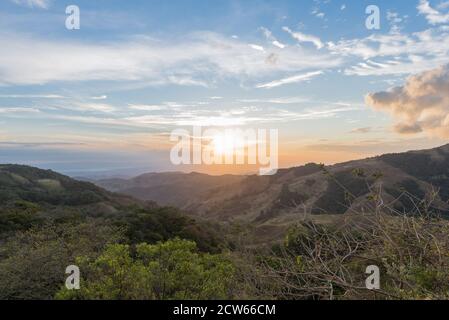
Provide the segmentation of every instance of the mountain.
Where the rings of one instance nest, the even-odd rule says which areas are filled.
[[[138,201],[129,196],[111,193],[91,183],[79,181],[73,179],[50,170],[42,170],[37,168],[26,166],[8,164],[10,165],[0,165],[0,201],[3,205],[19,201],[26,201],[46,206],[64,206],[89,208],[93,210],[100,211],[114,212],[123,207],[139,204],[143,205],[143,201]]]
[[[6,164],[0,165],[0,240],[19,231],[25,231],[31,228],[39,229],[47,225],[57,225],[67,223],[77,224],[84,223],[97,223],[103,226],[108,225],[120,228],[130,242],[146,242],[150,243],[179,236],[196,241],[201,249],[208,251],[214,251],[218,242],[215,238],[217,228],[214,227],[215,236],[209,228],[209,223],[203,223],[185,215],[179,209],[162,207],[151,201],[143,201],[129,196],[108,191],[89,182],[79,181],[50,170],[43,170],[29,166]]]
[[[133,196],[143,200],[150,200],[167,205],[176,206],[193,214],[219,221],[239,220],[259,225],[271,225],[287,224],[305,215],[341,215],[346,213],[374,211],[374,205],[394,213],[423,211],[427,208],[445,214],[449,214],[449,145],[433,149],[386,155],[328,166],[313,164],[287,169],[280,170],[274,176],[211,176],[195,173],[156,173],[146,174],[130,179],[99,180],[96,184],[109,190]],[[424,200],[434,191],[438,191],[438,195],[432,198],[432,203],[427,205]]]
[[[169,205],[184,208],[188,208],[190,204],[195,205],[199,199],[201,199],[213,196],[222,189],[239,183],[247,178],[244,176],[233,175],[211,176],[206,174],[194,173],[189,174],[176,172],[168,173],[150,173],[141,175],[131,179],[119,179],[119,178],[94,181],[97,185],[111,191],[130,195],[143,200],[152,200],[157,199],[157,203],[161,205]]]
[[[171,240],[177,243],[183,239],[189,240],[206,257],[219,252],[229,244],[221,236],[221,228],[215,224],[200,221],[184,214],[175,208],[160,207],[154,203],[137,200],[129,196],[109,192],[91,183],[78,181],[52,171],[19,165],[0,165],[0,300],[11,299],[49,300],[54,299],[57,292],[63,288],[67,276],[65,272],[67,266],[97,259],[112,246],[116,248],[132,248],[149,244],[162,246],[165,241]],[[84,267],[80,266],[84,278],[88,273]],[[119,258],[115,265],[120,266],[123,260]]]

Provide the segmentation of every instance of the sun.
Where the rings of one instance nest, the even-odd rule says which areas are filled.
[[[236,154],[240,148],[244,145],[244,141],[238,136],[228,132],[225,134],[219,134],[215,135],[212,139],[212,147],[216,155],[227,156],[231,156]]]

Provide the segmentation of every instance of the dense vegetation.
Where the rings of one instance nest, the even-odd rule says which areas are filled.
[[[422,193],[420,198],[408,197],[410,210],[406,215],[382,202],[381,174],[358,169],[348,174],[333,175],[324,168],[319,168],[328,176],[330,188],[334,190],[335,198],[320,199],[323,208],[337,210],[340,218],[330,224],[316,223],[314,215],[306,216],[290,227],[282,242],[258,246],[249,246],[252,227],[244,224],[224,226],[192,219],[175,208],[163,207],[108,192],[89,183],[76,181],[56,173],[28,167],[2,165],[0,169],[0,196],[3,200],[0,204],[0,299],[271,299],[449,299],[449,222],[440,216],[431,203],[439,195]],[[292,190],[285,184],[267,215],[274,215],[285,206],[294,207],[308,198]],[[70,265],[77,265],[81,271],[81,290],[67,290],[65,268]],[[360,194],[367,194],[370,211],[343,215],[338,208],[352,205]],[[366,268],[371,265],[378,266],[381,276],[380,289],[368,290],[365,285]],[[404,184],[406,188],[420,188],[411,180]],[[404,194],[401,186],[388,192]],[[317,166],[309,166],[306,171],[315,171]]]
[[[133,252],[148,245],[165,242],[171,239],[181,238],[193,241],[186,244],[184,254],[193,253],[192,244],[203,254],[220,252],[224,244],[220,237],[219,228],[211,223],[201,223],[180,213],[178,209],[158,207],[153,203],[144,203],[125,196],[110,193],[89,183],[76,181],[65,176],[52,172],[24,166],[10,165],[1,165],[0,170],[0,263],[0,299],[53,299],[65,281],[65,268],[81,259],[94,261],[103,257],[116,248],[128,248]],[[196,262],[192,259],[192,267]]]
[[[117,244],[108,246],[100,256],[95,259],[90,259],[86,257],[78,257],[77,264],[83,271],[83,280],[80,290],[68,290],[64,288],[56,294],[58,299],[155,299],[159,300],[176,299],[227,299],[232,298],[232,289],[234,269],[232,263],[220,255],[214,255],[198,252],[195,242],[177,239],[173,239],[166,242],[153,245],[144,243],[131,248],[130,246]]]

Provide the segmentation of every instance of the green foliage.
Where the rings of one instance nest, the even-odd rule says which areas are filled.
[[[37,214],[41,210],[38,205],[25,201],[19,200],[12,204],[4,207],[0,207],[0,236],[4,236],[21,230],[26,230],[43,222],[43,219]]]
[[[65,268],[75,262],[75,257],[81,255],[95,258],[106,245],[118,242],[123,240],[122,231],[114,227],[109,226],[106,222],[96,222],[92,221],[74,225],[69,224],[51,225],[31,229],[23,232],[19,232],[5,241],[0,248],[0,300],[5,299],[51,299],[60,286],[65,280]]]
[[[110,194],[98,187],[90,183],[77,181],[68,177],[54,172],[50,170],[42,170],[32,167],[17,165],[2,165],[0,168],[0,203],[4,203],[19,200],[24,200],[37,203],[56,205],[85,205],[110,200]]]
[[[53,172],[22,166],[0,165],[0,299],[148,299],[226,299],[230,298],[299,299],[376,299],[380,298],[401,299],[449,299],[449,222],[431,215],[416,216],[416,202],[400,202],[408,216],[391,216],[369,212],[353,217],[349,214],[337,224],[314,224],[307,220],[290,229],[285,241],[272,247],[270,251],[254,252],[247,248],[241,235],[246,229],[236,231],[239,237],[232,253],[220,253],[228,246],[221,234],[225,227],[191,219],[175,208],[162,208],[108,192],[88,183],[79,182]],[[312,164],[292,171],[284,169],[279,176],[266,179],[276,179],[286,175],[303,176],[322,170],[328,178],[328,189],[315,204],[323,213],[344,213],[355,198],[364,196],[373,202],[378,202],[381,196],[370,189],[383,175],[379,172],[371,172],[361,169],[341,171],[334,174],[325,167]],[[289,183],[283,183],[276,201],[259,218],[263,220],[275,216],[284,208],[297,206],[308,199],[306,195],[290,190]],[[372,264],[381,268],[382,289],[375,292],[364,290],[365,267]],[[415,179],[399,181],[391,190],[386,186],[387,194],[395,196],[407,191],[421,197],[426,196]],[[76,263],[81,269],[81,291],[70,291],[63,287],[66,278],[65,267]],[[254,178],[245,192],[252,194],[266,191],[267,185]],[[443,167],[429,169],[434,180],[443,185],[446,178]],[[234,206],[241,198],[235,198],[229,210],[242,207]],[[315,179],[308,179],[306,185],[311,186],[316,183]],[[418,165],[423,165],[424,158],[418,158]],[[237,248],[245,248],[241,255]],[[415,170],[407,165],[407,170]],[[242,206],[251,204],[242,202]]]
[[[220,238],[217,233],[217,227],[204,223],[201,224],[181,213],[178,209],[170,207],[161,207],[163,208],[146,209],[142,209],[115,216],[111,219],[116,225],[124,227],[127,231],[126,234],[130,242],[134,244],[143,242],[148,243],[155,243],[159,241],[165,241],[177,237],[189,240],[195,241],[201,251],[210,252],[220,252]]]
[[[81,267],[83,279],[80,290],[70,291],[64,288],[60,290],[56,296],[57,299],[225,299],[231,297],[234,269],[232,263],[222,255],[214,255],[199,253],[195,243],[187,240],[174,239],[153,245],[147,244],[141,244],[137,245],[134,252],[128,245],[114,245],[108,246],[101,256],[94,260],[82,257],[77,260]]]

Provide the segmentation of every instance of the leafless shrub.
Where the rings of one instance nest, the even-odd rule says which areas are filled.
[[[246,270],[242,269],[241,276],[246,290],[251,290],[250,295],[275,299],[449,299],[449,222],[438,215],[433,203],[438,196],[437,190],[433,190],[423,199],[419,199],[404,191],[400,196],[409,198],[415,205],[415,210],[409,214],[404,214],[391,208],[391,203],[385,203],[382,198],[382,184],[377,180],[369,186],[372,195],[370,212],[358,213],[349,212],[337,223],[331,226],[315,224],[311,219],[305,218],[290,230],[283,244],[268,250],[245,250],[240,257],[241,261],[246,261]],[[365,271],[368,265],[377,265],[381,271],[381,288],[377,290],[368,290],[365,285],[366,276]]]

